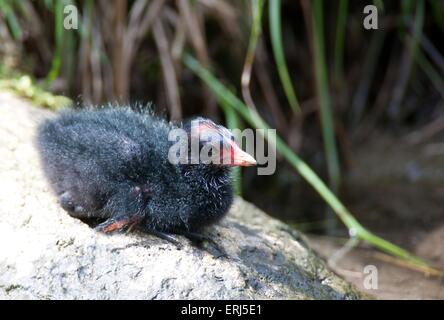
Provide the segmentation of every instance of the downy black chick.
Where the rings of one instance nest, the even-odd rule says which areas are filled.
[[[135,226],[167,239],[174,233],[185,234],[196,234],[204,227],[216,222],[226,214],[233,200],[233,193],[230,172],[230,166],[247,166],[256,164],[255,160],[237,146],[228,130],[203,117],[178,125],[172,124],[147,112],[137,112],[127,107],[107,107],[99,109],[88,109],[81,111],[65,111],[41,124],[38,131],[37,144],[44,171],[63,208],[72,216],[83,219],[88,218],[98,218],[104,221],[95,228],[106,233],[123,231]],[[174,164],[169,159],[170,148],[178,141],[169,141],[170,130],[182,128],[187,136],[185,148],[189,159],[197,156],[191,150],[191,139],[197,135],[199,151],[210,144],[222,164],[217,164],[199,160],[197,164],[184,163]],[[211,136],[210,140],[199,139],[203,135]]]

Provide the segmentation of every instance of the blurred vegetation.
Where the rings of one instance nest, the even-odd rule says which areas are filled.
[[[343,177],[352,162],[351,146],[364,143],[376,130],[390,130],[400,133],[423,127],[443,117],[444,77],[443,37],[444,31],[444,3],[439,0],[368,1],[278,0],[225,1],[217,0],[116,0],[111,2],[104,0],[52,0],[30,1],[0,0],[0,51],[2,67],[31,75],[40,88],[67,96],[82,104],[116,101],[124,103],[154,101],[158,110],[166,113],[171,120],[178,120],[196,114],[203,114],[217,120],[225,121],[228,127],[272,127],[277,129],[279,161],[285,160],[313,186],[345,223],[351,234],[399,256],[410,257],[407,253],[370,233],[358,223],[339,200]],[[378,30],[366,30],[363,26],[363,7],[372,3],[379,9]],[[65,30],[63,26],[66,5],[75,5],[79,13],[78,30]],[[255,180],[246,171],[242,173],[244,185],[253,186]],[[329,189],[311,168],[329,181]],[[241,172],[236,171],[237,189],[239,193]],[[306,165],[296,154],[301,155],[310,166]],[[284,192],[276,186],[276,192]],[[299,188],[293,184],[288,188]]]
[[[28,75],[23,75],[15,71],[7,69],[4,66],[0,65],[0,91],[10,91],[18,95],[31,100],[36,105],[44,107],[53,110],[57,110],[61,108],[69,106],[73,104],[72,100],[62,95],[55,95],[45,90],[40,86]]]

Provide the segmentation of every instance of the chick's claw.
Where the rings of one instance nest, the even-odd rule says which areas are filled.
[[[207,235],[202,234],[193,232],[182,232],[181,234],[191,241],[193,244],[202,249],[203,249],[212,255],[216,258],[219,258],[228,257],[228,255],[225,251],[214,239]],[[205,243],[209,243],[209,246],[206,246]]]
[[[154,230],[146,230],[144,231],[159,238],[167,241],[171,243],[177,247],[177,249],[181,249],[183,246],[182,244],[175,235],[168,233],[158,231]]]
[[[182,232],[181,234],[191,241],[192,242],[196,244],[201,244],[205,242],[207,242],[214,245],[217,245],[217,243],[209,236],[203,234],[192,232]]]

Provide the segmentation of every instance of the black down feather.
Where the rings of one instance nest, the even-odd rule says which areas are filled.
[[[216,222],[226,214],[233,200],[229,166],[200,163],[196,165],[180,164],[173,164],[168,161],[168,150],[174,142],[167,140],[170,130],[180,127],[146,112],[137,112],[128,107],[108,107],[99,109],[88,109],[81,111],[63,111],[53,119],[47,120],[38,128],[37,145],[44,171],[63,208],[72,216],[79,218],[99,218],[106,221],[101,231],[119,231],[131,225],[137,225],[153,231],[176,233],[183,231],[196,231],[203,227]],[[211,123],[216,127],[220,127],[208,120],[202,119]],[[184,128],[190,127],[184,124]]]

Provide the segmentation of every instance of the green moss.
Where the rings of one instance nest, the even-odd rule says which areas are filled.
[[[31,100],[34,105],[53,110],[57,110],[72,104],[72,100],[62,95],[55,95],[47,91],[41,87],[28,75],[23,75],[16,71],[8,69],[4,66],[0,66],[0,91],[10,91],[24,98]]]

